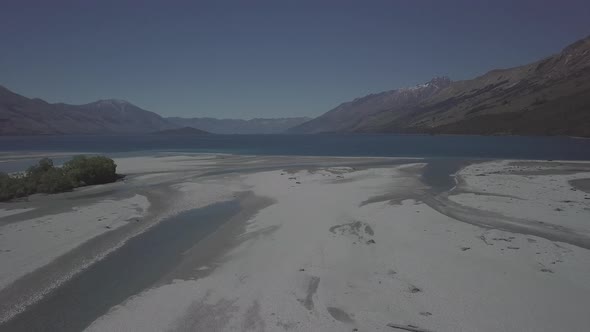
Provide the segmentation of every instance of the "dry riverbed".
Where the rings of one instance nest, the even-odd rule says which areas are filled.
[[[118,159],[119,171],[129,175],[125,181],[52,196],[35,196],[26,201],[2,204],[0,214],[0,331],[40,330],[137,331],[423,331],[585,331],[590,324],[587,309],[590,305],[590,195],[588,191],[590,164],[579,162],[504,161],[470,162],[456,174],[456,186],[436,191],[424,173],[431,160],[380,158],[277,157],[184,154]],[[131,294],[121,299],[106,295],[119,289],[99,286],[101,295],[83,287],[91,271],[104,271],[112,281],[125,271],[107,270],[126,258],[142,262],[134,248],[150,248],[164,248],[148,252],[159,271],[129,271],[151,277],[142,279],[146,286],[132,292],[122,276],[119,291]],[[221,222],[207,235],[191,243],[186,224],[209,219]],[[67,309],[68,289],[87,292],[79,306],[90,303],[79,316],[60,312]],[[171,241],[189,243],[173,251],[165,245]],[[102,307],[92,306],[93,296],[101,297]],[[60,322],[46,317],[65,316]],[[201,213],[190,219],[190,210]],[[211,210],[194,210],[214,205]],[[43,303],[64,303],[61,307]],[[175,216],[188,216],[174,221]]]

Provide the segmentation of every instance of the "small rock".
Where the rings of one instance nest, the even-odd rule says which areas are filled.
[[[462,252],[463,251],[466,251],[472,249],[469,247],[461,247]]]
[[[429,312],[420,312],[420,315],[425,316],[430,316],[433,314]]]
[[[105,228],[109,229],[113,228],[110,226],[105,226]]]
[[[415,286],[411,286],[410,291],[412,293],[416,293],[421,292],[423,291],[419,288]]]
[[[492,238],[492,240],[498,241],[502,241],[511,242],[511,238]]]
[[[372,238],[371,240],[369,240],[365,243],[370,244],[375,244],[375,242]]]
[[[299,271],[305,271],[305,269],[304,268],[300,268]]]

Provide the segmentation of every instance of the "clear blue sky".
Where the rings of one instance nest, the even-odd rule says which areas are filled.
[[[527,63],[557,52],[566,45],[590,34],[590,1],[553,0],[503,1],[443,1],[439,0],[327,1],[254,1],[123,1],[3,0],[0,10],[0,84],[25,96],[42,98],[51,102],[84,103],[107,98],[125,99],[141,107],[164,115],[248,118],[257,117],[316,116],[345,101],[370,93],[422,83],[437,75],[448,75],[454,80],[470,78],[494,68],[514,66]]]

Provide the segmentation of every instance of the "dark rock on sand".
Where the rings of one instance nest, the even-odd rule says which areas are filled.
[[[418,293],[423,291],[419,288],[415,286],[411,286],[410,288],[410,292],[413,293]]]

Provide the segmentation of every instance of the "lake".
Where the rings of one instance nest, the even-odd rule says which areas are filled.
[[[331,135],[223,135],[189,136],[128,135],[40,136],[22,136],[0,137],[0,152],[7,154],[26,152],[67,152],[100,153],[112,156],[138,155],[156,152],[191,152],[269,155],[360,156],[449,158],[534,159],[573,160],[590,160],[590,139],[582,139],[563,137],[484,136],[448,136],[373,134],[335,134]],[[25,160],[15,163],[1,163],[0,170],[11,171],[31,162]]]

